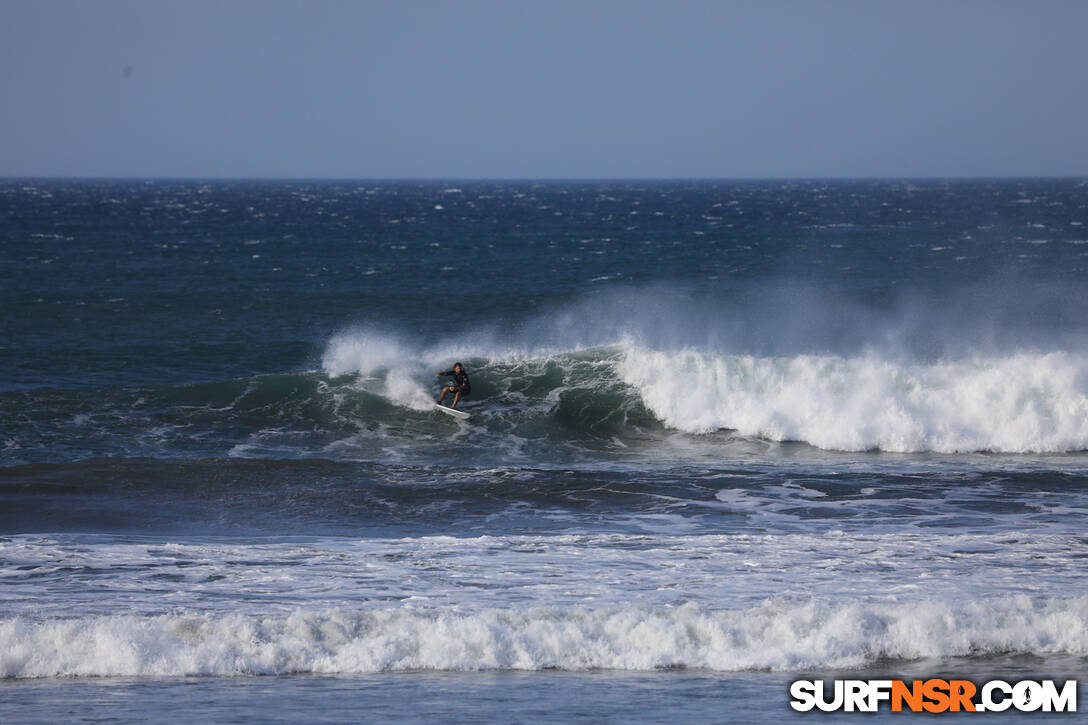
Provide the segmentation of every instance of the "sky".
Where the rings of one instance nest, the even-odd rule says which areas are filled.
[[[732,1],[667,0],[451,0],[317,1],[255,0],[0,0],[0,176],[247,178],[698,178],[1088,176],[1088,2],[1077,0]]]

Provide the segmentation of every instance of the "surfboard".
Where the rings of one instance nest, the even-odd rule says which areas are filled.
[[[454,409],[448,407],[441,404],[435,403],[435,407],[445,413],[461,420],[467,420],[470,416],[470,414]]]

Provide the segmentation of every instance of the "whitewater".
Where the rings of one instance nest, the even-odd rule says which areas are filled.
[[[62,677],[143,677],[279,675],[292,674],[364,674],[385,672],[510,670],[651,670],[692,668],[719,672],[859,668],[882,661],[963,656],[1054,654],[1088,656],[1088,643],[1083,634],[1088,618],[1088,598],[1034,603],[1021,599],[977,603],[958,609],[940,601],[898,606],[826,605],[785,606],[773,603],[747,611],[707,613],[690,604],[662,612],[542,608],[477,612],[425,612],[398,608],[381,611],[302,611],[280,617],[167,615],[140,618],[122,615],[44,623],[13,619],[0,623],[0,676],[27,678]]]
[[[830,530],[823,534],[759,535],[627,535],[435,537],[363,540],[329,539],[277,543],[159,544],[136,540],[25,536],[8,538],[0,552],[24,574],[8,574],[8,579],[47,589],[61,559],[89,586],[78,599],[49,602],[27,591],[0,625],[0,674],[7,678],[281,675],[303,673],[348,674],[405,671],[698,669],[721,672],[871,667],[883,661],[1021,655],[1088,656],[1088,598],[1055,596],[1055,583],[1078,581],[1080,548],[1074,536],[1055,532],[1023,538],[974,534],[935,538],[916,531],[873,535]],[[166,613],[138,592],[163,592],[170,605]],[[886,582],[880,565],[894,565],[895,583]],[[163,572],[171,572],[176,591],[164,586]],[[232,602],[236,590],[247,592],[246,602]],[[600,567],[585,568],[586,556]]]

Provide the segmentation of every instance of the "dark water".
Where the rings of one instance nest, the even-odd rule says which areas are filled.
[[[272,688],[304,702],[348,688],[356,703],[411,722],[435,716],[417,692],[438,688],[457,719],[504,719],[483,704],[524,694],[519,719],[661,719],[681,710],[697,720],[756,719],[766,701],[788,716],[786,685],[798,673],[963,673],[973,678],[1083,672],[1088,654],[1084,516],[1088,505],[1088,183],[1081,180],[621,183],[122,182],[0,181],[0,672],[4,695],[34,703],[36,714],[6,706],[18,722],[78,717],[85,692],[105,699],[86,716],[167,714],[196,687],[218,720],[292,712],[290,704],[252,705],[252,689]],[[432,410],[441,371],[460,360],[473,376],[466,423]],[[585,693],[588,710],[538,710],[556,687]],[[119,693],[149,699],[132,709],[109,699]]]

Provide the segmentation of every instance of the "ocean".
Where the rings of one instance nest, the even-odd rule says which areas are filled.
[[[1084,679],[1088,665],[1088,182],[1080,179],[472,182],[6,180],[0,187],[0,722],[573,722],[851,722],[874,715],[794,713],[788,689],[793,679]],[[472,379],[465,422],[433,410],[444,372],[461,361]],[[1038,718],[1007,711],[1005,723]],[[877,719],[921,719],[885,711]]]

